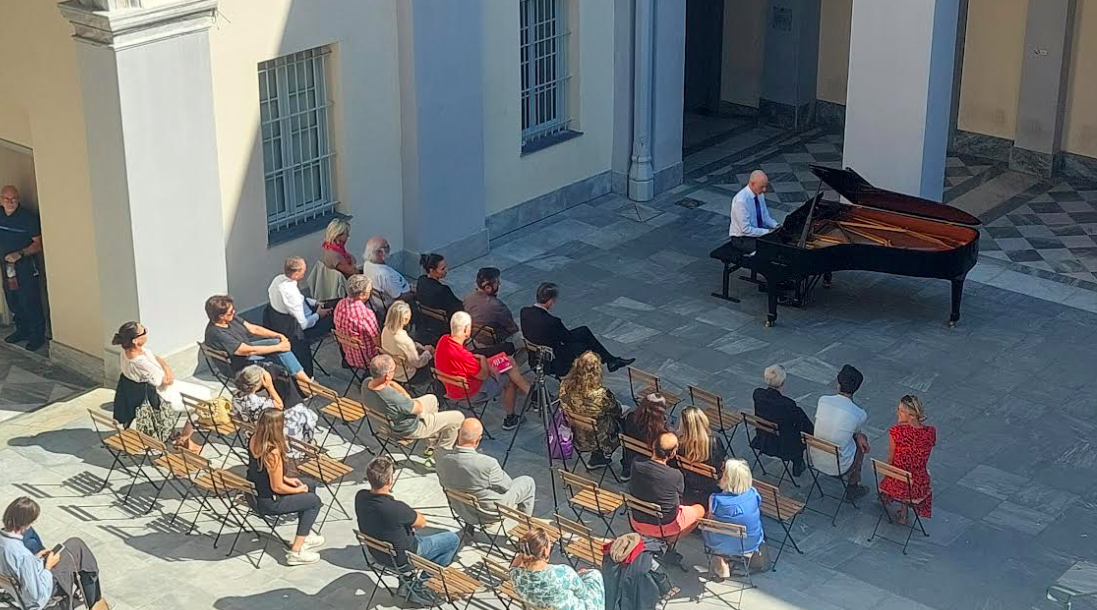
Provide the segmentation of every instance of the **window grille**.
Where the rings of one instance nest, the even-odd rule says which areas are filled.
[[[567,129],[570,122],[566,107],[568,79],[566,53],[567,34],[563,0],[520,0],[520,33],[522,144],[526,145],[538,139],[558,133]]]

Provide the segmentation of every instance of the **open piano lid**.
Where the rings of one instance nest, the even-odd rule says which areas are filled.
[[[816,165],[811,165],[810,170],[824,182],[853,204],[865,207],[883,210],[910,216],[925,218],[955,224],[975,226],[982,224],[979,219],[959,209],[921,198],[876,188],[849,167],[843,170]]]

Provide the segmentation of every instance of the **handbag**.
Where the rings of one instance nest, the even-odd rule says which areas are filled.
[[[211,416],[214,424],[221,425],[226,425],[231,423],[232,404],[228,398],[218,396],[209,400]]]
[[[564,417],[562,410],[558,410],[555,415],[553,421],[553,425],[548,429],[549,448],[551,459],[557,459],[566,460],[571,458],[573,454],[573,434]]]

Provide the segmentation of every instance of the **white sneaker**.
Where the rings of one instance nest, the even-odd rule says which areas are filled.
[[[320,555],[314,551],[303,549],[301,551],[295,552],[291,551],[287,553],[287,565],[292,566],[305,565],[317,563],[320,559]]]
[[[325,543],[325,538],[321,535],[309,533],[305,539],[302,548],[304,550],[317,548],[321,546]]]

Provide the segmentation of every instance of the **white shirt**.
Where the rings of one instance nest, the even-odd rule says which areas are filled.
[[[306,302],[314,308],[317,302],[313,299],[306,299],[301,292],[297,282],[290,279],[284,274],[279,274],[272,282],[268,290],[268,295],[270,306],[279,313],[292,315],[296,320],[302,329],[308,329],[315,325],[320,316],[314,312],[306,313],[305,308]]]
[[[731,204],[729,237],[758,237],[769,233],[779,225],[771,216],[767,207],[764,193],[757,195],[760,204],[762,225],[758,226],[754,199],[755,195],[748,186],[740,190],[734,197]]]
[[[134,383],[147,383],[156,387],[161,398],[169,404],[173,410],[181,412],[185,409],[181,395],[184,393],[204,401],[210,397],[210,388],[197,384],[179,380],[174,380],[172,384],[165,386],[164,381],[166,373],[153,352],[147,348],[143,348],[142,353],[133,359],[128,358],[124,350],[120,355],[120,373]]]
[[[402,294],[410,292],[410,286],[404,277],[397,271],[386,264],[378,264],[367,261],[363,263],[362,274],[371,280],[373,289],[379,291],[391,299],[396,299]]]
[[[846,472],[852,464],[856,451],[856,445],[852,435],[861,431],[867,420],[867,413],[850,399],[841,395],[832,395],[819,397],[815,419],[815,436],[839,446],[839,459],[840,471],[836,471],[837,466],[833,456],[823,451],[812,449],[811,459],[814,466],[820,471],[832,476],[837,476]]]

